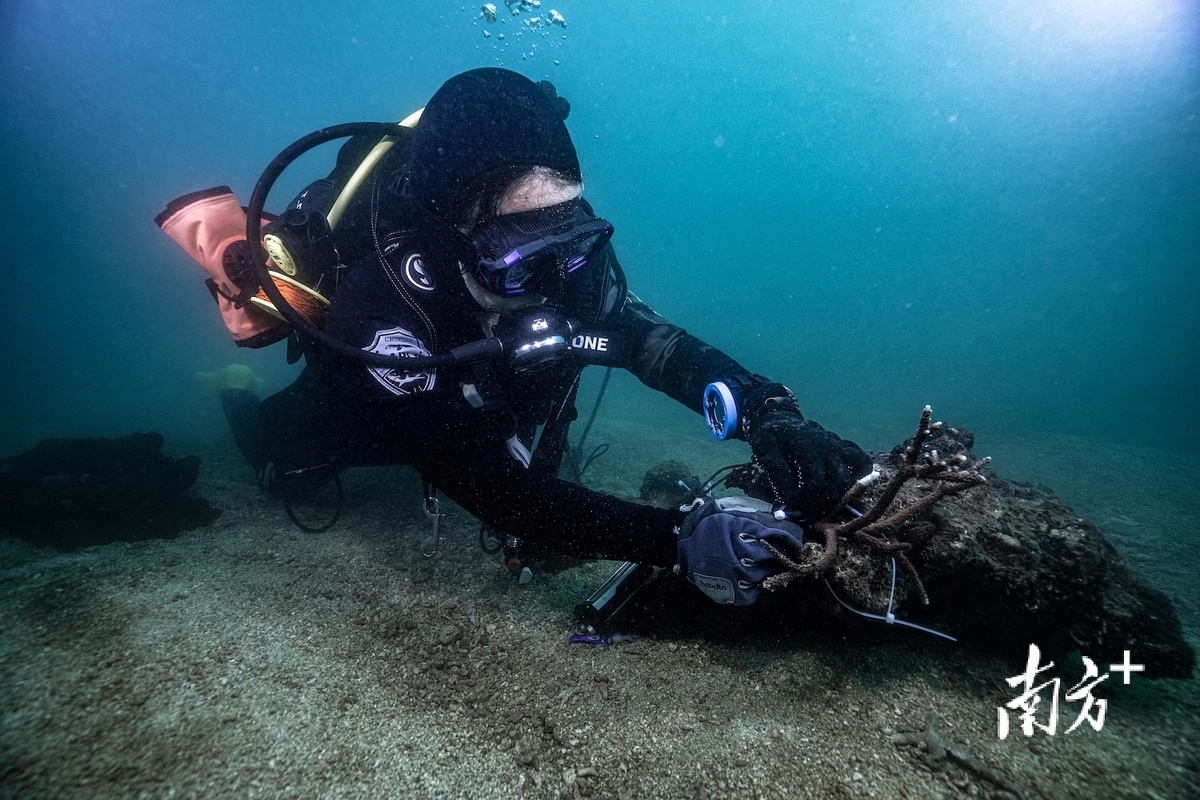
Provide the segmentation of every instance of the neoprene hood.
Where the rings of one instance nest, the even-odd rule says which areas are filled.
[[[414,132],[408,167],[408,193],[419,205],[447,222],[454,222],[465,199],[464,191],[481,177],[495,170],[542,166],[554,169],[577,181],[582,180],[576,151],[564,122],[570,107],[548,82],[536,83],[513,71],[497,68],[481,68],[459,74],[446,82],[429,101]]]

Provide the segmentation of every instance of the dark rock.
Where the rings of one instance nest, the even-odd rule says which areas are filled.
[[[915,542],[911,557],[927,587],[931,604],[924,608],[911,601],[904,610],[914,619],[945,628],[976,645],[1020,655],[1033,642],[1051,656],[1076,650],[1100,663],[1118,663],[1129,649],[1135,661],[1146,665],[1148,677],[1192,677],[1196,654],[1184,638],[1179,618],[1169,597],[1148,585],[1127,563],[1098,526],[1079,518],[1049,491],[1014,484],[993,476],[985,485],[945,500],[920,524],[897,531],[897,538]]]
[[[116,541],[137,541],[155,538],[170,538],[183,531],[208,525],[221,514],[205,500],[187,493],[198,477],[201,460],[197,457],[170,458],[161,454],[163,439],[158,433],[140,433],[117,439],[47,440],[18,455],[0,460],[0,503],[5,511],[0,516],[0,535],[20,537],[32,543],[67,550]]]
[[[667,508],[687,502],[700,487],[701,479],[690,472],[687,466],[677,461],[671,460],[659,464],[646,472],[640,491],[640,499],[658,507]]]
[[[900,568],[896,573],[893,612],[896,617],[952,635],[966,643],[1024,661],[1030,644],[1037,644],[1048,660],[1076,651],[1102,665],[1121,663],[1126,649],[1134,662],[1146,665],[1146,678],[1190,678],[1195,670],[1195,652],[1185,638],[1172,599],[1138,576],[1099,527],[1080,518],[1048,489],[1010,482],[988,471],[986,483],[947,497],[923,513],[885,532],[888,539],[912,544],[907,553],[928,593],[929,605],[922,604],[913,578]],[[702,615],[705,636],[723,625],[733,637],[757,631],[776,636],[780,630],[866,629],[875,624],[849,612],[830,592],[855,609],[877,615],[887,614],[892,593],[893,559],[860,541],[843,537],[835,566],[827,581],[811,578],[794,580],[785,590],[766,594],[750,609],[723,609]],[[661,574],[621,612],[658,631],[687,618],[687,608],[694,608],[695,590],[673,575]],[[973,435],[963,429],[939,428],[924,445],[920,462],[936,449],[940,457],[960,456],[972,463]],[[883,476],[855,502],[864,511],[871,508],[894,473],[908,442],[877,458]],[[739,471],[726,485],[767,500],[771,496],[755,469]],[[901,488],[892,509],[910,506],[933,491],[929,480],[912,479]],[[811,553],[797,557],[814,560],[820,548],[814,544]]]
[[[1119,663],[1128,649],[1136,662],[1145,664],[1147,677],[1191,678],[1196,661],[1170,598],[1147,584],[1127,563],[1099,527],[1079,517],[1046,489],[1009,482],[989,472],[987,483],[949,497],[888,535],[893,539],[912,543],[908,554],[929,593],[929,606],[921,605],[906,576],[898,576],[895,610],[898,616],[950,633],[974,645],[1021,657],[1032,642],[1051,657],[1077,651],[1099,663]],[[834,584],[843,598],[859,609],[880,613],[886,610],[891,589],[891,562],[857,543],[843,543]],[[971,458],[972,435],[962,429],[943,428],[921,450]],[[926,482],[914,479],[903,487],[897,501],[901,506],[913,503],[930,490]],[[885,478],[873,490],[877,496],[907,442],[880,459]],[[875,498],[868,492],[866,506]]]

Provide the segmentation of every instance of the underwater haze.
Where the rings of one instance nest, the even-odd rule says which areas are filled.
[[[996,444],[1037,450],[1039,434],[1062,434],[1176,450],[1200,446],[1197,416],[1200,260],[1200,15],[1186,0],[1016,2],[560,3],[566,28],[506,15],[489,23],[476,6],[453,3],[183,3],[8,0],[0,6],[0,179],[7,207],[1,219],[9,310],[3,321],[4,385],[0,451],[13,453],[44,439],[161,430],[171,449],[230,443],[218,402],[200,390],[194,375],[236,361],[249,364],[276,390],[291,379],[281,346],[251,352],[232,346],[195,265],[152,223],[169,200],[190,191],[228,183],[245,203],[262,168],[287,144],[314,129],[345,121],[398,119],[421,106],[447,77],[469,68],[499,64],[551,82],[573,103],[570,119],[592,204],[616,226],[615,244],[634,290],[662,314],[796,392],[805,413],[869,448],[887,448],[908,434],[922,406]],[[701,421],[626,379],[618,382],[602,414],[659,416],[682,429]],[[271,197],[274,210],[325,167],[300,162]]]

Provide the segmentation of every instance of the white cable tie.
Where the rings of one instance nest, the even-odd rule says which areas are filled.
[[[897,618],[893,614],[890,622],[913,629],[957,643],[958,639],[952,636],[921,625]],[[839,597],[827,579],[824,580],[825,584],[836,601],[849,611],[860,616],[885,622],[890,621],[885,616],[862,611],[851,606]]]

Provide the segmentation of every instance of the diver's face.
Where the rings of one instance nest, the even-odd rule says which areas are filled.
[[[472,238],[481,260],[492,259],[503,254],[490,252],[496,248],[484,245],[475,234],[490,221],[504,225],[505,217],[548,209],[576,200],[582,195],[583,186],[579,182],[563,179],[557,171],[542,167],[536,167],[514,181],[501,197],[492,215],[484,215],[479,208],[469,222],[460,227],[461,232]],[[541,305],[547,298],[533,290],[517,292],[505,291],[502,280],[492,280],[495,276],[484,271],[469,268],[479,265],[463,265],[462,273],[470,293],[483,307],[497,311],[511,311]],[[487,239],[486,230],[481,239]]]

